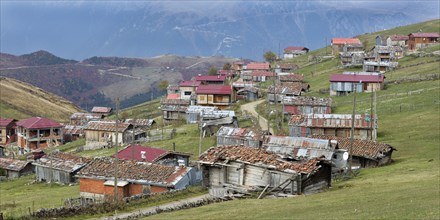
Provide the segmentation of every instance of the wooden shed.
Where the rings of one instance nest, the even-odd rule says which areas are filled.
[[[261,132],[260,134],[257,130],[248,128],[237,128],[225,126],[223,126],[218,130],[217,135],[217,146],[230,145],[254,147],[256,148],[260,147],[264,137],[263,136]]]
[[[307,194],[316,192],[325,189],[331,185],[331,165],[327,161],[317,158],[311,160],[299,161],[285,161],[276,154],[268,152],[265,149],[239,146],[222,146],[211,148],[200,156],[198,163],[201,165],[203,174],[203,185],[208,187],[227,190],[231,186],[245,189],[254,188],[263,190],[264,188],[277,189],[285,193],[296,194]]]
[[[32,174],[34,170],[34,166],[28,161],[17,160],[8,158],[0,158],[0,168],[5,176],[10,179],[17,178],[21,176]],[[2,175],[1,172],[0,175]]]
[[[306,114],[331,114],[331,106],[332,100],[329,98],[314,97],[302,96],[294,96],[292,97],[284,97],[283,102],[283,113],[287,115]]]

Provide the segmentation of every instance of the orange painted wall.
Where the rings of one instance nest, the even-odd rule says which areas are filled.
[[[167,188],[156,186],[151,186],[151,193],[155,193],[166,192],[169,190]]]
[[[81,178],[80,181],[80,192],[85,192],[98,194],[109,195],[114,195],[114,187],[112,186],[104,186],[104,180],[97,180]],[[143,189],[143,186],[138,184],[128,184],[127,186],[123,187],[118,187],[118,195],[121,196],[127,197],[141,194]],[[151,193],[155,193],[166,192],[168,191],[168,189],[164,187],[155,186],[151,186]]]

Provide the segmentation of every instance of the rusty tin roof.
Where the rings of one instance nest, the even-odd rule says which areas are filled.
[[[32,165],[45,167],[47,168],[51,168],[68,172],[74,172],[83,167],[89,162],[92,161],[88,158],[82,157],[76,155],[60,152],[52,152],[52,153],[45,155],[38,160],[32,163],[34,164]]]

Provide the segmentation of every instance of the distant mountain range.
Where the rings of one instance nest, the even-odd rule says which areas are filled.
[[[88,111],[94,106],[114,106],[116,97],[120,98],[122,108],[131,106],[148,101],[166,93],[158,89],[158,84],[163,80],[167,80],[170,84],[177,83],[182,80],[187,80],[198,74],[206,74],[211,66],[221,68],[225,63],[234,61],[233,59],[221,57],[183,57],[171,55],[147,58],[99,57],[95,56],[81,61],[69,60],[58,57],[46,51],[38,51],[33,53],[17,56],[0,52],[0,76],[12,78],[37,86],[47,91],[63,97]]]
[[[437,18],[439,18],[439,1],[314,1],[126,1],[34,1],[30,2],[10,1],[1,1],[1,53],[23,54],[43,49],[66,58],[80,60],[93,56],[148,57],[166,54],[175,54],[185,56],[206,56],[221,55],[229,57],[240,57],[261,60],[264,52],[269,50],[279,53],[284,47],[296,45],[316,49],[329,44],[332,37],[347,37]]]

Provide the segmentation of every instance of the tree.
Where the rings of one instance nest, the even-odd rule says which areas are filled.
[[[213,66],[213,67],[210,68],[208,72],[208,75],[217,75],[217,68]]]
[[[268,51],[264,53],[264,59],[268,62],[273,62],[277,59],[277,55],[273,52],[272,51]]]
[[[158,88],[162,91],[165,91],[167,88],[169,84],[170,83],[166,80],[162,80],[159,84]]]
[[[232,69],[232,65],[229,63],[225,63],[223,67],[223,70],[231,70]]]

